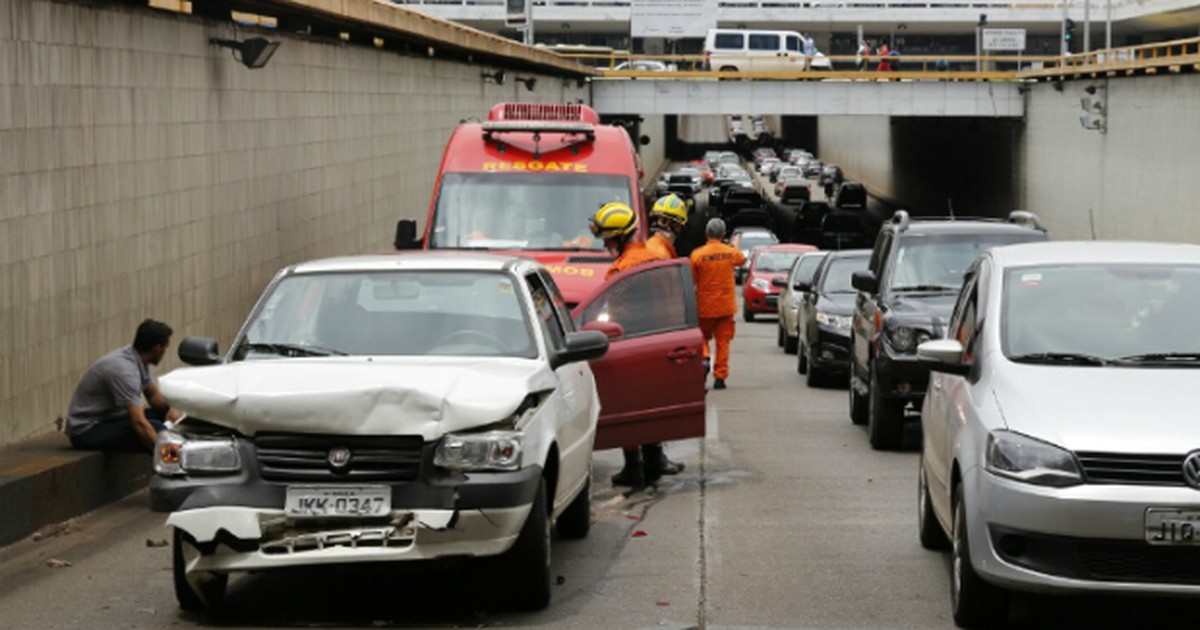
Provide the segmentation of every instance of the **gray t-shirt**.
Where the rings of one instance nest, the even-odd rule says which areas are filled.
[[[85,372],[70,401],[67,418],[66,433],[70,436],[78,436],[100,422],[127,418],[127,407],[143,405],[143,392],[152,382],[149,366],[142,362],[137,352],[129,345],[102,356]]]

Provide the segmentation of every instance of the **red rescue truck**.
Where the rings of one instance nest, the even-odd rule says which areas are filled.
[[[606,202],[628,203],[639,216],[639,240],[647,238],[647,211],[640,191],[641,167],[631,136],[621,127],[601,124],[596,111],[582,104],[503,103],[492,108],[485,122],[464,122],[450,137],[437,178],[422,238],[418,238],[414,220],[400,220],[396,234],[396,249],[486,250],[532,257],[546,266],[563,296],[554,306],[577,327],[603,331],[611,338],[608,354],[591,363],[602,405],[594,448],[598,450],[703,436],[705,432],[704,373],[694,285],[686,258],[637,266],[605,282],[604,275],[613,259],[589,230],[589,218]]]
[[[401,221],[397,231],[397,248],[492,250],[529,256],[544,264],[572,307],[599,285],[613,258],[606,252],[602,241],[591,236],[587,220],[606,202],[624,202],[639,214],[639,241],[647,237],[647,215],[640,189],[641,165],[632,140],[623,127],[601,124],[597,112],[583,104],[501,103],[491,109],[485,122],[465,122],[455,130],[445,149],[428,212],[423,239],[416,240],[415,221]]]

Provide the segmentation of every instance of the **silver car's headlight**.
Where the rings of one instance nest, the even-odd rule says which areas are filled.
[[[1031,484],[1055,487],[1064,487],[1083,484],[1082,476],[1074,455],[1063,448],[1009,431],[999,430],[988,434],[985,468],[995,474]]]
[[[816,319],[818,324],[840,330],[849,330],[852,323],[852,316],[835,315],[823,312],[817,312]]]
[[[522,451],[522,433],[515,431],[500,430],[477,433],[448,434],[439,441],[435,451],[434,464],[439,467],[461,471],[512,471],[520,468]]]
[[[213,437],[184,434],[176,431],[166,430],[159,433],[154,454],[154,468],[156,473],[166,476],[179,476],[191,473],[230,473],[239,471],[241,467],[240,454],[236,439],[232,437]]]
[[[894,349],[903,352],[911,352],[919,345],[931,339],[931,335],[926,331],[917,329],[907,326],[897,326],[887,330],[887,337],[890,344]]]

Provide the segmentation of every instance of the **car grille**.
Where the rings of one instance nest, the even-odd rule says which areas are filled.
[[[424,442],[422,436],[352,436],[289,434],[259,434],[254,440],[260,475],[268,481],[309,482],[358,482],[362,481],[389,482],[413,480],[418,477],[423,456]],[[347,465],[336,467],[330,463],[330,450],[343,447],[351,451]]]
[[[1177,486],[1185,485],[1182,469],[1184,455],[1160,455],[1078,452],[1076,454],[1084,473],[1085,480],[1089,483],[1102,484],[1119,484]]]
[[[1164,584],[1200,584],[1200,547],[1180,546],[1153,546],[1141,541],[1088,539],[1033,534],[992,526],[991,537],[996,551],[1005,561],[1045,574],[1092,581]]]

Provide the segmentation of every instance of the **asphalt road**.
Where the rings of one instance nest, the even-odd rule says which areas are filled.
[[[948,555],[923,550],[917,541],[915,507],[918,427],[910,427],[905,452],[871,452],[863,430],[848,422],[845,389],[807,389],[795,369],[794,358],[775,347],[776,321],[766,317],[761,323],[738,323],[728,390],[709,392],[708,438],[669,444],[668,453],[688,466],[684,472],[652,489],[629,494],[618,493],[606,482],[619,466],[619,451],[596,453],[592,533],[585,541],[555,542],[553,567],[558,580],[550,607],[533,615],[499,611],[477,578],[477,566],[467,563],[328,569],[242,576],[231,583],[228,617],[218,621],[226,627],[262,627],[753,628],[949,628]],[[213,621],[178,612],[171,587],[169,547],[155,545],[170,538],[161,514],[149,513],[144,492],[72,522],[66,532],[37,541],[23,541],[0,551],[0,625],[6,628],[146,628],[206,626]],[[1196,609],[1175,601],[1023,597],[1015,602],[1011,627],[1155,627],[1195,619]],[[47,566],[52,559],[71,563],[67,566]]]

